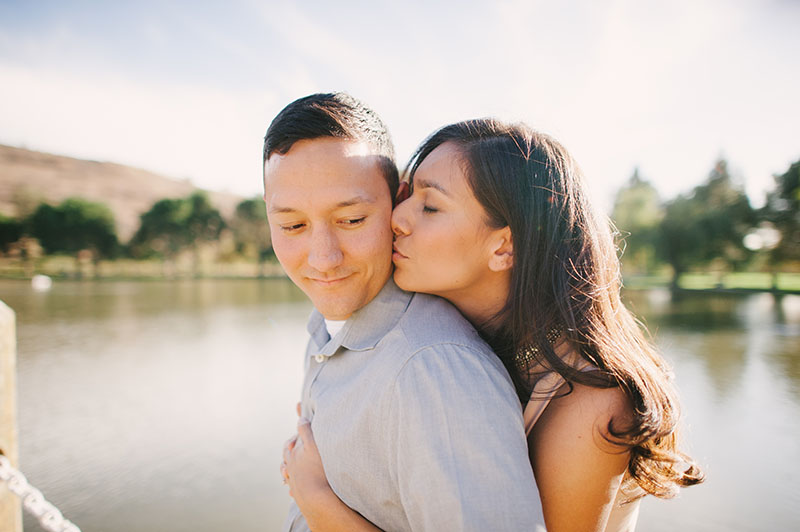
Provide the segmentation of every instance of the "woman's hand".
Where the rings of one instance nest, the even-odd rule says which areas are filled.
[[[310,423],[307,419],[300,417],[297,428],[298,434],[286,442],[283,453],[284,461],[281,466],[281,472],[290,489],[290,493],[305,518],[309,528],[315,532],[379,532],[381,531],[355,511],[346,506],[334,493],[327,480],[318,449],[316,445]]]
[[[307,515],[307,510],[313,510],[316,504],[333,495],[325,474],[320,455],[315,442],[309,421],[304,418],[300,418],[297,425],[298,434],[284,444],[282,471],[283,476],[290,489],[290,494],[294,499],[303,514]]]

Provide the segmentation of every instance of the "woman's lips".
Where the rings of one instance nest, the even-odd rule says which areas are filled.
[[[396,247],[397,246],[393,246],[393,250],[392,259],[395,260],[407,259],[408,257],[399,251]]]

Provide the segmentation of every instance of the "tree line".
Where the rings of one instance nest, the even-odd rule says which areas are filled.
[[[671,266],[673,286],[677,286],[679,277],[690,270],[701,269],[721,271],[764,270],[774,273],[780,270],[800,271],[800,160],[794,163],[782,174],[776,175],[763,207],[753,208],[743,188],[732,179],[726,161],[718,160],[705,181],[688,192],[665,201],[661,199],[655,187],[635,171],[629,181],[616,194],[612,217],[622,238],[623,266],[627,272],[651,273],[667,265]]]
[[[28,217],[14,218],[0,215],[0,252],[28,258],[38,246],[47,255],[61,254],[73,256],[77,259],[88,258],[94,261],[122,258],[174,260],[181,253],[191,251],[195,256],[195,265],[199,262],[197,255],[203,245],[215,243],[225,231],[232,236],[235,254],[262,263],[272,255],[272,251],[263,200],[259,198],[245,199],[238,204],[230,220],[225,220],[218,210],[212,205],[204,192],[195,192],[184,198],[164,199],[155,202],[149,210],[141,215],[138,229],[126,244],[119,241],[113,213],[105,204],[78,198],[68,198],[56,206],[41,202]]]
[[[621,236],[622,262],[625,273],[652,274],[669,265],[675,287],[681,274],[698,269],[721,271],[758,270],[800,270],[800,160],[792,164],[783,174],[776,175],[764,207],[753,208],[743,188],[732,179],[725,160],[719,160],[704,181],[688,192],[667,200],[662,199],[653,185],[635,171],[627,183],[617,192],[611,217]],[[238,204],[231,219],[225,220],[203,192],[196,192],[186,197],[160,200],[140,216],[139,228],[128,242],[122,244],[117,236],[113,213],[105,204],[72,197],[55,206],[42,203],[28,216],[21,218],[0,217],[0,252],[24,257],[39,245],[45,254],[64,254],[95,261],[124,257],[174,261],[179,254],[190,252],[198,265],[200,248],[216,243],[224,232],[232,240],[233,254],[262,264],[273,255],[263,201],[259,198],[246,199]]]

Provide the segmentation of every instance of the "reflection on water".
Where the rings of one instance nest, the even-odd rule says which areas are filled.
[[[786,296],[776,299],[771,294],[741,295],[682,294],[671,298],[668,293],[629,293],[628,297],[633,308],[644,317],[663,353],[673,364],[683,403],[688,443],[693,455],[703,464],[708,476],[706,484],[685,490],[676,501],[644,500],[639,530],[711,530],[796,530],[800,524],[800,490],[796,490],[796,479],[800,471],[800,373],[800,296]]]
[[[49,293],[34,293],[27,282],[0,281],[0,297],[18,313],[20,438],[22,469],[84,531],[258,531],[279,529],[289,500],[277,471],[282,443],[294,427],[293,407],[299,391],[308,302],[290,283],[282,281],[217,281],[56,283]],[[795,488],[800,464],[800,297],[786,296],[776,301],[770,294],[744,296],[688,294],[675,298],[665,291],[626,293],[631,305],[651,330],[661,351],[672,362],[682,397],[689,447],[709,473],[707,484],[687,490],[676,501],[645,500],[638,530],[792,530],[800,525],[800,491]],[[26,519],[26,532],[40,532],[38,524]]]
[[[304,323],[310,307],[300,292],[284,281],[199,281],[167,283],[57,283],[49,293],[33,293],[26,283],[0,282],[0,296],[18,312],[20,460],[24,473],[85,532],[273,530],[289,501],[277,471],[281,445],[294,428],[293,407],[301,379],[301,350],[306,335]],[[40,532],[37,524],[27,518],[26,531]]]
[[[777,381],[782,381],[794,393],[800,392],[800,297],[791,295],[775,296],[766,293],[754,295],[683,293],[671,295],[666,291],[626,293],[630,308],[643,317],[650,331],[669,354],[701,362],[705,367],[705,373],[720,398],[736,391],[748,375],[746,367],[748,363],[765,363]]]

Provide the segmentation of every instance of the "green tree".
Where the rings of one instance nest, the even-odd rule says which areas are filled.
[[[92,202],[79,198],[68,198],[56,207],[42,203],[30,217],[29,224],[31,235],[39,240],[46,253],[64,253],[74,255],[85,250],[91,250],[94,260],[113,257],[118,250],[118,242],[113,214],[107,206],[101,203]]]
[[[225,222],[217,209],[211,205],[207,195],[202,192],[195,192],[185,200],[190,206],[188,219],[186,220],[189,240],[194,255],[194,272],[196,276],[200,274],[200,246],[217,240],[225,226]]]
[[[259,197],[242,200],[237,206],[231,223],[237,252],[247,257],[257,260],[259,264],[263,265],[267,258],[273,255],[270,234],[268,227],[264,201]]]
[[[775,175],[775,188],[767,194],[767,202],[761,212],[762,219],[771,223],[779,232],[781,237],[779,243],[770,251],[770,262],[775,265],[779,265],[792,261],[800,261],[800,160],[791,164],[786,172],[780,175]]]
[[[135,257],[144,257],[157,256],[170,261],[189,244],[189,233],[186,222],[189,216],[190,205],[183,199],[163,199],[158,201],[145,213],[140,216],[140,227],[131,239],[128,246]]]
[[[219,212],[210,203],[206,194],[202,192],[196,192],[185,198],[160,200],[153,205],[150,210],[140,216],[140,226],[128,245],[133,255],[138,257],[157,256],[171,263],[180,252],[188,248],[192,250],[194,257],[195,272],[199,272],[199,249],[201,244],[213,241],[218,237],[225,224]]]
[[[677,287],[678,278],[691,267],[705,265],[714,260],[720,260],[733,268],[744,262],[750,254],[743,244],[744,237],[755,222],[755,214],[744,191],[733,183],[729,174],[726,161],[720,159],[711,172],[706,182],[694,188],[690,194],[679,196],[666,204],[664,218],[660,226],[658,252],[660,257],[673,267],[672,287]]]
[[[23,223],[15,218],[7,217],[1,214],[0,215],[0,249],[3,253],[7,252],[9,244],[16,242],[23,236]]]
[[[658,193],[651,183],[641,178],[637,167],[629,180],[617,193],[612,213],[612,218],[624,238],[625,252],[622,262],[626,268],[647,272],[652,270],[656,264],[656,254],[659,226],[664,217],[664,209],[661,203]]]

